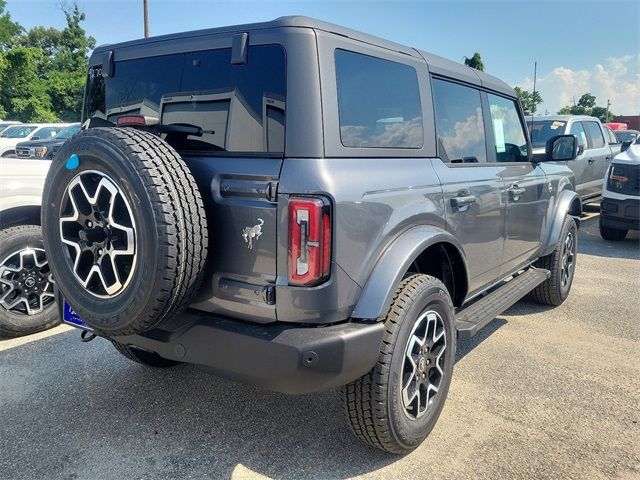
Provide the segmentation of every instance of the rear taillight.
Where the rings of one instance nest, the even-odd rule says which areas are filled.
[[[117,118],[116,123],[119,126],[153,126],[159,123],[157,118],[148,116],[138,115],[124,115]]]
[[[331,228],[330,205],[328,200],[318,197],[291,197],[289,203],[289,285],[308,286],[319,284],[329,276],[331,260]]]

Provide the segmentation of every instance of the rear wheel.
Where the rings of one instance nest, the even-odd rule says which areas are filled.
[[[179,362],[163,358],[155,352],[148,351],[132,346],[120,344],[120,343],[113,341],[112,343],[117,351],[130,360],[151,367],[164,368],[171,367],[179,364]]]
[[[59,323],[53,289],[53,281],[44,249],[40,227],[36,225],[23,225],[0,230],[0,336],[12,337],[34,333],[53,327]]]
[[[452,376],[455,356],[455,331],[453,306],[445,286],[436,278],[426,275],[414,275],[407,278],[400,284],[385,320],[385,333],[377,363],[369,373],[341,388],[343,409],[348,423],[353,433],[365,443],[391,453],[406,453],[417,447],[427,436],[433,428],[443,408]]]
[[[604,225],[604,219],[601,213],[599,221],[599,229],[601,237],[606,240],[613,241],[619,241],[624,240],[628,232],[628,229],[619,229],[608,227]]]

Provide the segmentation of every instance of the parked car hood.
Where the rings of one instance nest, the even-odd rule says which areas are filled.
[[[640,145],[636,144],[632,144],[626,151],[619,154],[615,156],[612,163],[629,165],[630,164],[640,164]]]
[[[55,137],[50,139],[39,139],[37,140],[25,141],[20,142],[15,146],[20,147],[32,147],[45,146],[49,147],[62,144],[68,139],[56,139]]]

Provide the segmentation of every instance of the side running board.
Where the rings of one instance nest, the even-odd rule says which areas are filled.
[[[550,274],[548,270],[531,267],[514,277],[487,295],[457,313],[456,318],[456,328],[458,332],[458,337],[462,339],[468,339],[472,337],[482,328],[544,281],[549,278]]]

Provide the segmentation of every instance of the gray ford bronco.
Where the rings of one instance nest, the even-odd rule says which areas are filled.
[[[101,335],[128,359],[159,368],[185,362],[206,366],[223,376],[293,395],[339,387],[349,428],[364,442],[389,452],[404,453],[416,448],[433,427],[443,407],[452,376],[457,338],[468,338],[525,295],[545,304],[560,305],[568,296],[575,270],[577,229],[581,206],[571,171],[560,162],[576,158],[577,140],[573,134],[548,139],[545,158],[534,161],[523,113],[513,90],[496,78],[434,55],[323,22],[301,17],[286,17],[270,22],[183,33],[98,47],[90,58],[83,115],[84,130],[64,144],[54,160],[46,180],[42,224],[63,320],[82,328],[85,341]]]

